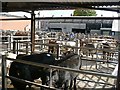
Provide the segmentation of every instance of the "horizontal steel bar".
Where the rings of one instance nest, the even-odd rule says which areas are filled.
[[[16,80],[17,81],[28,84],[32,85],[31,84],[36,86],[43,87],[47,89],[54,90],[59,90],[56,88],[52,87],[40,84],[33,82],[22,79],[17,78],[12,76],[6,76],[7,78]]]
[[[79,47],[66,45],[59,45],[59,47],[66,47],[70,48],[83,49],[95,50],[106,51],[113,52],[117,51],[118,52],[117,48],[116,50],[104,49],[93,48],[83,47]],[[43,43],[35,43],[35,45],[40,45],[53,46],[57,46],[58,44],[57,45],[55,44]]]
[[[105,60],[101,60],[96,58],[90,59],[82,57],[81,59],[87,61],[92,61],[99,62],[112,63],[117,64],[119,63],[115,61]]]
[[[82,17],[77,17],[73,16],[75,17],[36,17],[35,20],[41,20],[54,19],[98,19],[103,20],[101,19],[109,20],[120,19],[120,17],[88,17],[82,16],[84,17],[80,16]],[[7,19],[0,19],[0,21],[13,20],[31,20],[31,18],[11,18]]]

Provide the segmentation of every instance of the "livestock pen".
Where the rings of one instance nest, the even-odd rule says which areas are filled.
[[[112,57],[108,56],[108,58],[104,59],[102,58],[101,54],[97,52],[93,55],[94,57],[92,58],[91,56],[81,55],[81,53],[77,53],[81,58],[80,64],[81,63],[79,70],[80,68],[80,72],[78,69],[77,72],[79,72],[79,74],[77,78],[77,83],[78,89],[87,88],[85,89],[90,88],[95,88],[93,89],[102,88],[114,88],[116,87],[115,82],[116,84],[116,78],[115,79],[111,79],[111,76],[114,77],[117,77],[113,75],[114,70],[118,63],[118,50],[116,49],[114,50],[109,50],[109,52],[115,52],[116,54]],[[58,61],[61,56],[60,54],[61,54],[63,50],[61,51],[59,50],[63,47],[67,48],[71,48],[76,51],[77,49],[80,52],[81,49],[86,50],[90,49],[91,50],[100,51],[98,50],[103,51],[101,50],[106,51],[108,51],[108,49],[103,49],[87,47],[76,47],[79,45],[74,46],[66,45],[53,44],[49,44],[48,41],[46,42],[48,43],[40,43],[38,39],[37,42],[35,44],[39,45],[43,45],[49,47],[49,46],[53,46],[57,48],[56,55],[53,56],[57,56],[56,58]],[[29,54],[28,51],[28,46],[29,48],[28,44],[27,45],[27,47],[25,51],[27,51],[26,55],[27,54]],[[36,53],[46,52],[47,50],[42,49],[43,50]],[[30,46],[30,43],[25,41],[23,42],[22,41],[19,43],[25,43],[29,43]],[[84,73],[80,73],[81,71],[85,72],[89,72],[88,74]],[[108,75],[108,77],[104,77],[104,73],[106,75]],[[15,50],[20,54],[19,50],[17,50],[19,51]],[[49,40],[50,39],[46,39],[44,40]],[[67,69],[64,66],[65,70]],[[73,68],[69,68],[70,70]],[[92,74],[95,73],[95,75]],[[86,83],[89,82],[89,84]],[[20,60],[15,60],[18,61]],[[41,50],[40,48],[39,50]],[[109,76],[110,74],[110,78]],[[74,61],[74,58],[73,59]],[[101,74],[98,74],[99,73]],[[91,79],[93,80],[90,80]]]
[[[27,61],[22,60],[18,60],[7,58],[6,59],[4,55],[3,57],[2,64],[3,65],[2,68],[2,74],[3,72],[2,77],[3,77],[2,80],[4,89],[8,88],[6,86],[7,83],[6,78],[6,77],[11,78],[16,80],[20,80],[20,79],[16,79],[15,77],[7,76],[6,71],[6,61],[5,59],[11,60],[17,62],[25,64],[33,65],[34,67],[34,65],[38,67],[41,67],[50,68],[50,71],[57,69],[71,72],[77,73],[79,74],[77,78],[76,77],[77,83],[77,88],[80,89],[85,88],[83,89],[92,88],[94,89],[105,88],[103,89],[108,88],[114,88],[116,87],[115,82],[117,78],[117,77],[111,74],[100,72],[90,70],[86,70],[82,69],[78,70],[70,68],[55,66],[51,65],[47,65],[35,63]],[[37,86],[48,88],[52,88],[51,89],[53,88],[49,86],[45,86],[40,84],[39,86],[37,83]],[[34,84],[31,82],[25,80],[21,80],[22,81],[20,82],[24,82],[35,85],[36,84]],[[91,86],[91,84],[95,83],[94,84],[96,85]],[[51,82],[50,80],[51,83],[50,85],[52,85],[52,80]],[[50,73],[50,77],[52,76]],[[88,84],[85,82],[89,82]],[[52,78],[49,79],[51,80]]]
[[[84,36],[80,38],[78,37],[82,34],[79,33],[75,35],[77,37],[74,37],[75,41],[73,40],[70,41],[68,37],[68,40],[64,40],[62,37],[60,41],[59,38],[52,38],[48,37],[44,38],[36,39],[34,45],[35,43],[35,49],[34,53],[37,53],[48,52],[49,47],[54,47],[55,52],[49,52],[51,53],[55,56],[56,60],[59,60],[64,53],[69,50],[71,52],[73,52],[79,55],[81,59],[80,62],[80,66],[79,70],[84,71],[86,71],[96,73],[107,74],[108,76],[111,75],[114,77],[116,77],[116,73],[115,76],[114,75],[114,71],[117,66],[118,62],[118,53],[119,53],[116,40],[114,38],[105,36],[91,36],[84,35]],[[99,76],[95,75],[81,73],[77,73],[79,74],[77,78],[77,88],[79,89],[92,88],[96,89],[101,88],[107,89],[105,88],[116,88],[115,82],[116,84],[116,79],[112,79],[109,77]],[[31,53],[30,48],[31,44],[29,38],[25,40],[19,39],[15,39],[12,41],[14,42],[9,42],[8,47],[10,47],[10,43],[12,43],[13,46],[11,47],[10,51],[8,50],[6,54],[8,56],[10,52],[17,56],[17,55],[22,54],[26,54],[30,55]],[[114,44],[110,47],[113,49],[105,48],[99,48],[98,45],[104,42],[101,41],[105,41],[111,43],[109,44]],[[84,44],[88,44],[92,42],[92,45],[96,45],[96,47],[92,47],[91,45],[86,47],[81,44],[81,40],[84,41]],[[103,55],[103,51],[106,52],[108,51],[109,49],[109,52],[113,53],[113,56],[108,56],[107,53],[104,59]],[[49,43],[49,40],[53,40],[57,42],[55,43]],[[19,37],[12,37],[15,38],[21,38]],[[46,86],[46,88],[49,88],[49,86]],[[9,66],[8,69],[9,70],[10,65],[7,66]],[[112,46],[116,45],[115,46],[115,47]],[[72,68],[71,68],[69,69],[74,69]],[[37,86],[39,86],[38,83]],[[42,86],[41,83],[40,86]],[[89,54],[90,52],[90,56]],[[65,66],[64,68],[66,68]],[[40,80],[39,82],[41,82]],[[86,53],[83,53],[84,52]],[[11,57],[11,54],[10,55]],[[74,61],[74,58],[73,59]],[[8,72],[7,73],[8,75]]]
[[[107,6],[112,5],[119,6],[119,1],[117,0],[112,1],[110,0],[109,1],[101,0],[98,2],[95,0],[87,2],[85,1],[79,1],[75,2],[72,0],[73,2],[64,0],[66,1],[64,3],[63,1],[59,2],[60,1],[55,2],[52,0],[48,0],[53,2],[46,2],[48,3],[42,2],[28,2],[30,3],[24,2],[2,2],[3,5],[2,10],[4,12],[24,10],[30,13],[31,14],[31,18],[27,18],[9,19],[2,19],[3,21],[8,20],[31,20],[31,39],[29,44],[30,46],[30,52],[31,56],[34,52],[35,50],[35,20],[53,19],[57,19],[60,20],[61,18],[68,19],[72,18],[72,19],[76,18],[77,19],[108,19],[112,20],[115,19],[119,19],[119,17],[41,17],[35,18],[35,10],[39,10],[56,9],[66,9],[87,8],[93,9],[100,10],[114,11],[119,13],[119,8],[101,8],[98,6]],[[61,69],[75,72],[79,73],[83,73],[82,74],[78,79],[75,79],[75,81],[79,79],[79,80],[84,81],[81,83],[78,81],[80,85],[78,85],[78,88],[81,89],[86,87],[88,88],[92,87],[93,88],[97,86],[100,88],[99,86],[105,87],[105,89],[106,83],[108,87],[111,86],[113,87],[111,88],[117,88],[117,90],[119,90],[120,86],[119,84],[120,80],[120,74],[119,70],[117,71],[118,72],[117,77],[113,75],[111,75],[113,70],[114,70],[116,64],[117,65],[118,63],[118,69],[119,69],[119,59],[120,59],[118,56],[120,56],[119,54],[119,50],[115,52],[116,57],[111,58],[111,56],[106,56],[110,54],[115,50],[112,50],[111,48],[110,53],[108,51],[104,52],[105,53],[105,57],[103,56],[100,56],[102,51],[102,55],[104,55],[103,54],[104,49],[96,49],[98,55],[95,55],[91,58],[91,56],[87,56],[90,54],[84,55],[85,54],[82,51],[83,55],[79,55],[81,56],[80,57],[84,59],[82,60],[83,64],[84,63],[83,66],[79,69],[81,70],[76,70],[59,67],[60,68],[56,68],[56,66],[50,67],[52,68]],[[6,59],[3,55],[2,66],[2,72],[3,78],[2,83],[3,89],[6,89],[6,79],[5,62],[4,62]],[[113,69],[109,70],[110,72],[105,73],[107,72],[100,71],[98,70],[102,70],[100,65],[99,68],[98,65],[106,64],[111,63],[112,63],[113,66],[110,66]],[[94,66],[92,62],[92,65],[88,66],[91,63],[87,64],[85,63],[90,61],[90,60],[88,59],[93,59],[92,61],[94,61],[94,57],[95,56],[99,56],[95,58],[95,65],[96,66]],[[75,53],[79,54],[79,53],[78,46],[74,46]],[[93,54],[94,54],[92,48],[88,48],[87,46],[87,50],[85,52],[90,52]],[[113,80],[112,82],[110,79],[110,83],[108,83],[106,82],[109,81],[109,78],[114,78],[116,83],[114,83],[114,79]],[[86,47],[83,48],[79,47],[80,51],[81,49],[85,50]],[[100,79],[100,81],[99,85],[96,83],[99,81]],[[85,74],[89,74],[90,77],[87,76],[89,75],[83,75]],[[30,7],[31,8],[27,8],[28,4]],[[92,67],[91,71],[87,68],[91,68]],[[103,80],[102,76],[108,78],[104,78]],[[27,49],[26,50],[27,52],[25,53],[29,53]],[[109,68],[109,65],[107,65],[108,68],[107,71]],[[95,80],[87,80],[89,79],[93,79]],[[74,48],[70,46],[68,46],[71,48]],[[85,71],[84,68],[84,64],[85,66]],[[89,85],[88,82],[91,82]],[[16,60],[14,61],[18,61],[20,60]],[[83,60],[84,60],[86,62],[83,62]],[[97,78],[97,80],[95,79],[94,78]],[[44,43],[45,44],[47,45],[48,44]],[[64,47],[64,46],[65,45],[61,46]],[[94,77],[93,75],[94,75],[96,76]],[[59,48],[58,51],[60,50]],[[33,0],[35,1],[37,0]],[[76,45],[78,45],[77,43]],[[42,45],[44,46],[46,45]],[[77,49],[78,51],[76,51]],[[19,54],[18,52],[17,54]],[[56,53],[58,54],[60,53]],[[56,55],[58,56],[60,55]],[[85,60],[84,58],[85,56]],[[116,59],[117,56],[117,60]],[[21,59],[20,61],[22,61]],[[39,64],[38,66],[40,66]],[[90,76],[91,74],[92,76]],[[100,78],[99,76],[100,74]],[[94,85],[93,83],[94,81]],[[15,49],[16,51],[16,48]],[[100,62],[97,62],[98,61]],[[48,67],[49,69],[49,66]],[[51,75],[50,76],[51,78]],[[82,87],[79,87],[80,86]]]
[[[60,40],[57,38],[52,38],[48,37],[40,39],[35,40],[35,49],[34,53],[37,53],[48,52],[49,46],[51,46],[55,48],[55,50],[53,53],[54,57],[55,55],[56,60],[58,60],[60,59],[62,54],[64,54],[64,52],[70,50],[70,52],[73,52],[77,54],[81,57],[80,64],[81,62],[79,70],[86,71],[95,73],[99,73],[104,74],[102,73],[109,75],[113,75],[113,77],[115,77],[117,76],[113,74],[114,70],[117,66],[118,62],[118,56],[119,50],[118,52],[118,47],[113,47],[113,45],[112,44],[112,49],[104,48],[98,48],[98,44],[99,45],[101,41],[104,41],[115,44],[117,46],[116,40],[109,38],[104,37],[106,36],[102,36],[102,40],[101,38],[98,37],[100,36],[94,37],[94,36],[87,38],[89,36],[83,36],[82,39],[79,39],[79,35],[82,35],[78,33],[74,39],[76,40],[74,41],[73,39],[72,41],[68,40],[63,40],[65,39]],[[89,74],[79,73],[78,77],[77,78],[77,83],[78,89],[93,88],[94,86],[94,89],[101,88],[115,88],[116,78],[115,80],[110,78],[111,77],[106,77],[93,75]],[[26,54],[30,55],[31,52],[30,51],[31,49],[30,48],[31,44],[29,39],[24,40],[14,39],[14,41],[8,44],[13,43],[13,50],[11,47],[11,51],[8,51],[9,53],[6,53],[7,57],[8,56],[10,52],[12,52],[17,55],[22,54]],[[80,40],[83,40],[84,42],[84,44],[89,44],[89,42],[97,43],[96,47],[92,47],[90,46],[86,47],[82,46]],[[106,51],[106,53],[109,49],[109,53],[110,52],[115,54],[112,56],[108,56],[107,53],[104,59],[103,57],[103,51]],[[49,40],[54,40],[59,43],[54,43],[54,44],[49,43]],[[91,51],[94,51],[94,53],[91,53]],[[86,54],[87,53],[89,53],[92,55]],[[83,53],[85,50],[86,53]],[[19,38],[21,37],[17,37],[15,38]],[[11,65],[9,65],[8,70],[10,66]],[[89,82],[89,84],[86,83]],[[45,87],[48,88],[48,86]],[[65,66],[64,68],[66,68]],[[71,67],[70,69],[72,69]],[[107,86],[106,84],[107,82]],[[41,84],[40,86],[42,86]],[[7,73],[8,75],[8,72]],[[93,80],[90,80],[91,79]]]

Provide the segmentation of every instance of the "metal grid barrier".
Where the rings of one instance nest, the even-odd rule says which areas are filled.
[[[49,68],[50,70],[51,71],[53,70],[51,69],[56,69],[66,71],[77,73],[82,74],[93,75],[107,77],[115,79],[118,77],[108,74],[107,74],[95,72],[82,70],[77,70],[69,68],[57,66],[43,64],[31,62],[17,59],[18,60],[7,58],[6,57],[4,54],[2,57],[2,89],[5,90],[7,89],[6,84],[7,86],[6,77],[17,79],[16,78],[9,76],[7,76],[6,71],[6,60],[8,60],[8,59],[13,61],[16,62],[30,65],[34,66],[41,67]],[[37,83],[37,86],[41,86],[42,87],[54,89],[54,88],[50,86],[38,85]],[[36,85],[36,84],[32,82],[26,81],[26,83],[32,84]],[[50,80],[51,84],[49,85],[52,85],[52,80],[51,82]],[[50,76],[51,78],[51,73]],[[25,80],[20,80],[23,81]]]

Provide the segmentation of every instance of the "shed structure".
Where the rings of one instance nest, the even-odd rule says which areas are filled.
[[[73,9],[82,8],[91,9],[102,10],[118,12],[119,14],[119,10],[120,0],[45,0],[47,1],[43,0],[21,0],[21,2],[17,2],[17,0],[1,0],[2,7],[1,8],[2,12],[11,12],[22,11],[26,12],[31,13],[31,18],[22,18],[25,20],[31,20],[31,50],[33,53],[34,49],[34,44],[35,34],[35,15],[34,11],[41,10],[59,10],[57,9],[62,10]],[[98,18],[100,17],[95,17],[89,18],[85,17],[80,19],[86,19],[84,18],[91,19],[120,19],[119,17],[104,17]],[[120,71],[119,73],[120,66],[120,62],[119,60],[118,67],[118,71],[117,86],[117,90],[120,90]],[[53,19],[53,17],[46,18],[46,17],[44,18],[36,18],[37,19]],[[59,19],[62,17],[59,17],[55,19]],[[20,17],[19,19],[15,19],[17,20],[21,20]],[[108,6],[113,6],[111,7],[106,7]],[[69,19],[69,17],[64,17],[67,18]],[[64,18],[63,16],[62,18]],[[13,20],[12,18],[11,20]]]

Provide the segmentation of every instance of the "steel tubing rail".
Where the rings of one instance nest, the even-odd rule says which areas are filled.
[[[82,60],[89,61],[102,62],[108,63],[112,63],[117,64],[118,62],[107,60],[99,60],[98,58],[98,61],[96,57],[96,59],[91,58],[93,59],[84,58],[81,58]]]
[[[33,82],[22,79],[17,78],[12,76],[6,76],[7,78],[16,80],[23,83],[29,84],[32,85],[30,84],[37,86],[43,87],[47,89],[54,90],[59,90],[56,88],[52,87],[40,84]]]
[[[39,17],[35,18],[35,20],[42,20],[55,19],[89,19],[94,20],[92,19],[96,19],[100,20],[98,19],[103,20],[115,20],[113,19],[119,20],[120,18],[120,17],[86,17],[82,16],[84,17],[41,17],[37,18]],[[0,19],[0,21],[5,21],[8,20],[6,21],[11,20],[31,20],[31,18],[10,18],[8,19]]]
[[[28,61],[26,61],[18,59],[16,60],[17,59],[5,58],[19,63],[21,63],[26,64],[39,67],[43,67],[47,68],[56,69],[67,71],[78,73],[88,74],[93,75],[97,75],[105,77],[115,78],[116,80],[116,76],[111,75],[107,74],[99,73],[87,71],[81,70],[77,70],[69,68],[57,66],[51,65],[42,64]]]
[[[113,52],[117,51],[118,53],[118,50],[103,49],[93,48],[83,47],[79,47],[66,45],[62,45],[56,44],[58,45],[54,44],[52,44],[44,43],[46,44],[42,43],[35,43],[35,45],[42,45],[51,46],[55,46],[59,45],[59,47],[66,47],[71,48],[82,49],[86,49],[95,50],[106,51]]]
[[[2,90],[6,90],[7,89],[6,85],[7,86],[6,73],[7,75],[6,70],[6,59],[5,55],[2,55],[2,69],[1,67],[2,71],[1,69],[2,73]]]
[[[76,47],[76,46],[69,46],[70,45],[48,44],[48,43],[35,43],[35,45],[55,46],[55,47],[58,47],[59,46],[59,47],[68,47],[68,48],[75,48],[75,49],[90,49],[90,50],[100,50],[100,51],[118,52],[119,50],[116,49],[116,50],[110,50],[110,49],[98,49],[98,48],[88,48],[88,47]],[[19,41],[18,43],[25,43],[25,44],[28,43],[30,45],[31,43],[29,41]],[[6,44],[8,44],[7,42]],[[10,42],[13,43],[13,42]],[[16,42],[17,43],[17,42]]]

